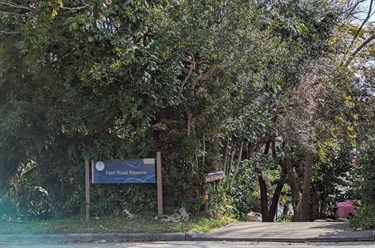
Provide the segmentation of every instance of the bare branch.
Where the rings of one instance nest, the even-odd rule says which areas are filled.
[[[0,33],[7,34],[17,34],[17,32],[12,32],[4,31],[0,30]]]
[[[85,5],[77,7],[64,7],[61,9],[74,10],[80,10],[88,7],[88,6],[86,3]]]
[[[17,4],[6,1],[0,1],[0,5],[5,5],[9,6],[13,8],[21,9],[25,9],[29,11],[32,11],[33,9],[29,7],[22,5]],[[73,7],[62,7],[62,9],[71,10],[80,10],[88,7],[89,5],[85,3],[84,4],[83,6]],[[15,14],[17,13],[4,12],[7,14]],[[4,13],[2,12],[0,12],[0,13]]]
[[[195,79],[194,79],[192,87],[194,87],[197,82],[203,80],[204,80],[211,76],[218,67],[215,63],[214,65],[211,65],[208,71],[202,75],[199,76]]]
[[[201,75],[194,79],[191,85],[190,90],[190,96],[193,97],[195,93],[194,94],[195,87],[198,82],[202,80],[204,80],[211,76],[218,67],[215,63],[214,65],[211,65],[207,72]]]
[[[190,51],[189,54],[191,58],[190,63],[191,61],[191,64],[187,75],[182,82],[180,86],[179,93],[180,98],[186,101],[188,99],[183,95],[183,91],[185,86],[187,82],[190,78],[194,69],[195,69],[195,65],[196,65],[194,56]]]
[[[12,3],[10,2],[4,1],[0,1],[0,5],[5,5],[9,6],[13,8],[24,9],[31,11],[33,10],[33,9],[26,6],[21,5]]]
[[[372,35],[361,44],[353,53],[348,59],[345,64],[346,67],[349,66],[349,65],[351,62],[360,51],[368,44],[373,40],[375,39],[375,33]]]
[[[0,14],[4,14],[15,15],[23,15],[23,14],[11,12],[4,11],[0,11]]]
[[[367,16],[366,17],[361,24],[361,25],[358,29],[350,44],[348,50],[349,48],[348,53],[360,33],[365,24],[366,24],[372,15],[373,14],[372,11],[373,4],[374,0],[370,0]]]
[[[346,16],[348,17],[353,16],[354,16],[356,12],[353,11],[357,10],[357,8],[361,2],[356,2],[355,5],[350,8],[350,10]]]

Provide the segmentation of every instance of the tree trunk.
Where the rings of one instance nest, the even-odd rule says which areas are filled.
[[[267,187],[262,175],[261,171],[258,171],[258,180],[260,189],[261,207],[262,220],[264,221],[268,219],[268,202]]]
[[[260,171],[258,171],[258,180],[260,188],[260,192],[262,212],[262,221],[265,222],[273,222],[277,209],[277,207],[283,186],[285,182],[284,176],[285,174],[283,166],[281,166],[281,178],[277,183],[270,205],[268,203],[267,186]],[[273,140],[267,142],[263,154],[266,155],[268,154],[271,148],[272,154],[275,158],[276,156],[275,143],[274,144]]]
[[[300,200],[300,194],[297,182],[295,176],[292,163],[292,159],[291,156],[292,156],[290,147],[288,141],[286,141],[283,147],[283,149],[285,156],[285,168],[287,172],[287,176],[289,185],[291,189],[292,199],[294,209],[296,210],[297,205]]]
[[[188,110],[187,113],[187,135],[190,136],[192,132],[193,124],[193,114],[191,110]]]
[[[231,183],[231,186],[233,186],[234,181],[238,172],[239,168],[242,158],[242,153],[244,144],[243,140],[240,145],[240,149],[239,151],[237,163],[235,168]]]
[[[256,172],[258,173],[258,181],[260,189],[261,210],[262,217],[262,221],[266,221],[270,218],[268,218],[269,210],[268,205],[268,201],[267,186],[265,181],[264,181],[262,173],[259,168],[256,168]],[[266,142],[263,154],[266,155],[268,154],[270,147],[270,142]]]
[[[233,162],[236,151],[236,147],[234,143],[232,143],[231,150],[231,155],[230,160],[228,164],[227,170],[227,174],[229,177],[231,170],[231,169]]]
[[[302,195],[299,203],[297,209],[297,213],[295,217],[296,222],[297,221],[309,221],[310,209],[309,207],[310,201],[311,190],[313,169],[314,161],[313,162],[314,153],[313,151],[310,147],[306,152],[305,157],[305,161],[304,178]]]
[[[224,156],[224,163],[223,170],[226,175],[227,173],[226,174],[227,169],[228,160],[229,148],[229,143],[230,139],[228,135],[225,145]]]
[[[203,145],[202,143],[203,148],[202,146],[203,152],[202,160],[202,164],[203,168],[205,166],[206,150],[206,136],[204,132],[203,137],[203,142],[202,140]]]
[[[280,179],[275,189],[269,209],[268,215],[266,220],[264,220],[262,221],[269,222],[273,222],[274,220],[277,209],[277,207],[281,193],[285,180],[281,179]]]

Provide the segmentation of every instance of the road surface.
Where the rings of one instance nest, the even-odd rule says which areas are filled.
[[[23,243],[25,242],[19,243],[14,242],[12,243],[0,243],[0,248],[176,248],[174,247],[183,248],[224,248],[222,247],[231,248],[270,248],[268,247],[277,248],[310,248],[317,247],[321,248],[325,247],[332,248],[375,248],[375,242],[322,242],[302,243],[286,243],[264,242],[245,242],[205,241],[180,241],[178,242],[158,242],[114,243],[90,243],[68,244],[57,244]]]

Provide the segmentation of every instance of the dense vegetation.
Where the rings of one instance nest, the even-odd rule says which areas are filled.
[[[210,191],[210,215],[227,214],[241,218],[251,211],[261,211],[264,221],[274,221],[279,203],[284,204],[284,215],[293,210],[295,221],[303,221],[334,216],[336,196],[342,187],[353,197],[373,205],[375,178],[372,174],[375,132],[374,125],[374,24],[369,17],[373,14],[373,0],[362,13],[360,0],[341,5],[335,1],[241,1],[191,0],[169,1],[153,0],[103,1],[99,0],[35,1],[12,0],[0,2],[0,187],[1,215],[37,218],[77,215],[85,210],[84,181],[84,159],[137,158],[154,156],[156,151],[162,151],[164,202],[166,213],[184,206],[192,214],[201,214],[204,191]],[[121,214],[124,209],[132,211],[156,211],[156,187],[152,184],[91,185],[91,211],[93,215]],[[226,179],[219,182],[203,184],[203,174],[219,170],[225,171]]]

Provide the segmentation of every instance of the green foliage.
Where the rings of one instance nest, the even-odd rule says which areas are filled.
[[[353,191],[353,178],[355,170],[351,162],[350,151],[350,147],[341,147],[337,144],[334,146],[320,144],[319,148],[324,150],[324,156],[320,156],[316,163],[314,171],[314,192],[316,196],[315,203],[319,209],[316,218],[335,218],[336,214],[336,206],[338,198],[341,194],[351,195]],[[349,197],[352,200],[353,195]]]
[[[92,206],[91,213],[94,216],[107,216],[111,215],[116,216],[122,216],[125,209],[133,213],[152,212],[150,211],[157,212],[157,202],[156,185],[141,184],[137,185],[93,185],[91,191]]]
[[[190,231],[193,232],[208,232],[212,230],[228,224],[235,221],[236,220],[226,216],[219,216],[215,218],[199,218],[196,224],[195,225],[191,225]]]
[[[183,162],[182,158],[179,163],[175,160],[171,161],[163,161],[163,170],[165,174],[163,174],[163,192],[164,206],[166,213],[170,213],[181,207],[185,207],[188,212],[193,213],[199,215],[201,211],[200,210],[203,204],[203,193],[204,193],[202,185],[203,183],[203,173],[198,170],[199,169],[194,170],[191,166]]]
[[[51,199],[48,194],[46,190],[39,186],[33,187],[24,187],[19,193],[19,205],[21,217],[24,219],[44,219],[52,217],[53,213],[51,207]]]
[[[261,212],[260,205],[259,188],[256,175],[253,171],[251,161],[245,160],[240,164],[239,172],[236,177],[235,181],[232,185],[228,183],[226,186],[231,204],[236,210],[235,215],[236,218],[246,220],[248,213],[252,211],[255,212]]]
[[[0,220],[6,220],[11,219],[18,214],[18,210],[15,202],[10,195],[4,192],[4,190],[1,190],[0,193]]]
[[[357,164],[359,171],[359,178],[358,182],[360,187],[359,186],[358,192],[361,196],[361,200],[362,200],[364,204],[368,204],[375,205],[375,173],[374,169],[375,157],[375,139],[369,140],[360,148],[357,160]]]
[[[371,230],[375,229],[375,205],[371,204],[365,204],[357,211],[357,215],[350,219],[350,223],[353,229],[358,230]]]
[[[175,222],[170,222],[162,224],[155,220],[155,213],[149,212],[143,212],[141,213],[137,213],[133,219],[126,219],[127,216],[104,216],[93,218],[87,221],[81,218],[57,218],[46,220],[33,220],[29,221],[7,220],[0,220],[0,235],[13,234],[19,234],[23,235],[28,234],[70,234],[74,230],[75,233],[148,233],[171,232],[206,232],[234,221],[233,219],[223,216],[219,218],[194,217],[186,221],[174,223]]]
[[[172,4],[167,1],[109,1],[87,0],[82,6],[76,1],[41,1],[37,4],[28,1],[18,8],[0,3],[0,29],[5,32],[0,38],[0,171],[1,186],[7,185],[11,176],[19,176],[22,180],[11,185],[25,202],[29,199],[38,209],[35,213],[52,213],[58,217],[84,211],[83,180],[83,159],[132,158],[150,156],[160,149],[163,154],[163,177],[165,208],[171,212],[182,206],[195,213],[200,211],[204,189],[208,188],[213,196],[211,202],[213,215],[225,214],[238,216],[246,212],[256,201],[250,164],[243,162],[233,185],[229,181],[217,189],[202,183],[203,173],[223,169],[224,140],[229,136],[233,146],[244,143],[244,153],[254,146],[262,147],[270,133],[276,133],[283,104],[288,105],[288,98],[280,98],[286,91],[298,85],[302,76],[312,71],[321,72],[318,59],[328,56],[336,47],[328,45],[340,11],[334,3],[317,1],[302,4],[297,1],[285,1],[271,5],[238,0],[226,2],[207,0],[177,1]],[[120,214],[125,207],[137,211],[140,205],[152,211],[156,208],[154,186],[95,186],[92,189],[94,215]],[[40,187],[48,192],[48,201],[42,203],[40,193],[27,196],[26,192]],[[301,158],[296,141],[294,153],[296,168],[301,183]],[[264,162],[264,171],[275,170],[278,164]],[[31,162],[36,166],[30,171],[24,171]],[[274,172],[266,173],[273,182]],[[297,119],[305,126],[297,114],[290,117]],[[32,206],[25,204],[23,208],[31,210]],[[297,125],[295,132],[301,132]]]
[[[209,194],[209,215],[214,218],[222,216],[228,216],[232,218],[239,218],[240,213],[236,207],[235,199],[231,196],[228,189],[229,183],[224,181],[219,183],[218,182],[207,184],[207,190]]]

